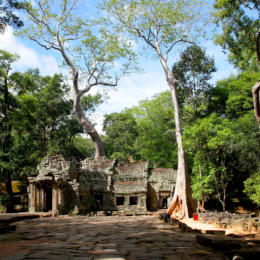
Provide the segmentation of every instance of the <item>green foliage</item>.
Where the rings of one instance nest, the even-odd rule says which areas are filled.
[[[198,174],[194,173],[193,177],[192,175],[191,178],[192,192],[192,197],[198,201],[201,201],[206,198],[214,192],[213,185],[214,181],[213,179],[213,175],[209,175],[201,176]],[[203,172],[205,172],[204,170]]]
[[[103,130],[106,132],[106,136],[102,137],[105,149],[110,158],[116,158],[124,161],[128,161],[125,156],[128,152],[135,160],[149,160],[151,166],[158,167],[164,167],[168,168],[177,166],[177,145],[175,139],[175,135],[173,115],[174,114],[170,91],[166,91],[156,95],[150,100],[144,100],[140,101],[138,106],[125,110],[120,113],[113,113],[109,115],[106,115],[103,126]]]
[[[187,47],[184,51],[180,53],[180,60],[174,63],[173,68],[172,66],[172,71],[174,75],[179,82],[179,86],[180,90],[178,92],[179,99],[182,93],[183,98],[181,100],[184,104],[184,99],[194,103],[198,97],[207,90],[211,86],[208,82],[212,77],[212,73],[216,72],[216,68],[214,62],[214,58],[206,55],[206,50],[197,45],[192,45]]]
[[[229,53],[228,55],[228,59],[230,63],[234,65],[234,67],[238,69],[242,72],[243,71],[249,71],[253,73],[258,72],[260,72],[259,65],[259,64],[256,53],[246,49],[244,49],[242,54],[241,57],[238,58],[235,53]]]
[[[78,135],[77,135],[74,140],[73,145],[71,152],[71,156],[72,154],[78,161],[82,160],[86,158],[93,158],[95,155],[95,149],[92,140],[88,138],[83,138],[82,136]]]
[[[260,135],[259,128],[254,117],[251,87],[259,76],[259,73],[244,72],[236,76],[232,75],[227,79],[219,81],[216,87],[210,89],[204,93],[206,100],[206,113],[203,118],[197,120],[193,123],[185,124],[183,139],[185,150],[194,162],[187,166],[192,168],[192,178],[193,197],[200,200],[203,191],[205,198],[217,195],[222,201],[225,197],[242,196],[243,183],[249,176],[255,172],[258,167],[257,163],[260,158],[260,144],[259,140]]]
[[[5,206],[5,207],[11,203],[8,195],[6,194],[4,194],[0,196],[0,205]]]
[[[225,111],[221,111],[230,118],[237,118],[242,115],[253,109],[252,95],[252,91],[251,89],[259,77],[260,75],[259,73],[245,72],[235,76],[230,76],[228,79],[219,81],[217,84],[217,88],[222,90],[225,93],[229,93],[224,97],[226,98],[225,103]]]
[[[228,119],[224,119],[212,113],[210,116],[196,121],[192,127],[185,129],[183,136],[184,149],[190,153],[194,153],[195,155],[193,167],[193,172],[195,176],[192,180],[192,188],[194,188],[195,192],[192,196],[197,199],[201,196],[198,194],[203,192],[206,195],[210,195],[214,189],[221,203],[225,203],[228,183],[232,180],[233,176],[232,172],[228,171],[229,165],[231,163],[228,159],[227,150],[231,139],[234,134],[231,128],[231,125]],[[224,211],[226,207],[223,205]]]
[[[167,55],[175,44],[187,41],[193,41],[204,34],[203,24],[206,24],[209,20],[206,14],[201,12],[206,6],[203,1],[187,0],[176,0],[166,1],[162,0],[158,1],[150,0],[135,1],[129,0],[104,0],[100,7],[100,8],[108,13],[108,18],[118,31],[126,33],[136,41],[144,40],[144,49],[151,49],[156,51],[159,56],[165,54],[165,58],[167,61]],[[186,25],[181,27],[180,24]]]
[[[11,136],[12,130],[12,126],[15,121],[16,112],[19,106],[17,99],[10,91],[14,85],[10,77],[11,71],[11,67],[12,63],[18,59],[19,55],[14,55],[3,50],[0,50],[0,94],[1,92],[0,99],[0,112],[1,110],[0,119],[0,138],[1,142],[0,153],[0,178],[5,180],[10,176],[10,172],[12,169],[9,158],[10,149],[12,144],[12,140]]]
[[[78,15],[77,10],[80,6],[81,1],[77,0],[57,2],[53,0],[41,0],[31,4],[26,5],[27,20],[26,27],[22,30],[16,31],[16,35],[36,42],[41,46],[47,49],[54,49],[60,52],[63,57],[63,65],[68,66],[72,73],[80,72],[78,80],[79,84],[87,87],[84,93],[88,92],[90,88],[97,85],[110,86],[116,86],[119,79],[124,75],[140,69],[136,66],[138,58],[137,55],[132,51],[130,42],[119,34],[115,33],[108,29],[107,25],[100,27],[100,21],[95,21],[83,18]]]
[[[128,153],[135,157],[136,153],[136,140],[138,136],[137,124],[135,118],[130,113],[124,112],[122,113],[113,113],[105,116],[103,124],[103,130],[107,134],[103,142],[105,151],[108,156],[112,158],[116,158],[127,162],[126,156],[127,152]]]
[[[72,101],[67,99],[67,95],[69,91],[69,87],[63,83],[62,75],[54,74],[53,78],[49,76],[41,77],[38,70],[30,70],[19,77],[19,84],[23,83],[27,85],[23,87],[23,92],[18,93],[21,104],[26,105],[20,111],[19,117],[24,118],[22,128],[21,125],[16,128],[18,132],[26,130],[32,132],[33,138],[36,142],[39,142],[38,149],[40,148],[41,156],[42,157],[47,155],[47,150],[52,153],[60,152],[66,150],[66,146],[63,139],[68,138],[69,140],[69,135],[73,134],[74,135],[82,131],[77,122],[69,119],[72,112]],[[62,148],[54,150],[54,147],[57,142]],[[76,129],[73,129],[73,124],[75,125]],[[29,80],[31,84],[26,84]],[[52,149],[49,148],[53,145]]]
[[[145,100],[139,101],[139,105],[127,110],[133,114],[136,119],[139,135],[137,138],[137,145],[140,155],[143,160],[148,160],[151,164],[151,166],[158,167],[163,167],[168,168],[177,166],[177,146],[175,138],[175,131],[174,114],[170,91],[166,91],[160,93],[153,96],[151,100]]]
[[[23,25],[23,21],[16,15],[17,11],[23,9],[26,3],[22,1],[10,0],[0,0],[0,33],[4,33],[8,25],[17,28],[21,28]]]
[[[238,68],[242,70],[248,70],[249,68],[252,70],[256,70],[256,66],[254,65],[256,62],[260,63],[260,53],[259,36],[260,22],[259,18],[260,12],[260,5],[258,0],[215,0],[214,7],[216,11],[214,12],[215,22],[217,25],[222,27],[222,33],[216,35],[215,40],[217,44],[221,45],[224,50],[229,50],[231,54],[230,57],[230,61]],[[258,11],[258,19],[255,14]]]
[[[69,87],[64,82],[62,75],[55,74],[51,76],[42,77],[38,69],[30,69],[24,73],[16,72],[11,72],[11,64],[19,57],[4,51],[0,51],[1,87],[0,107],[2,112],[0,119],[0,132],[1,136],[0,159],[0,164],[1,168],[0,177],[1,181],[5,181],[8,175],[12,175],[12,178],[19,178],[26,179],[27,176],[35,175],[37,165],[45,155],[55,153],[67,155],[73,155],[79,160],[93,156],[93,144],[89,144],[90,140],[75,136],[84,132],[77,119],[72,118],[73,108],[72,100],[67,98]],[[98,94],[93,97],[89,95],[85,102],[85,106],[93,109],[103,101],[101,96]],[[81,147],[86,144],[86,147]]]
[[[247,179],[244,183],[245,186],[244,193],[246,193],[252,201],[260,206],[260,172],[258,171]]]
[[[90,94],[87,95],[82,97],[81,100],[81,105],[82,109],[86,114],[86,112],[90,113],[94,113],[95,111],[95,107],[96,107],[104,103],[108,98],[107,96],[103,95],[98,92],[94,95],[90,95]]]
[[[180,53],[180,60],[174,63],[172,70],[174,76],[178,79],[177,94],[179,105],[181,109],[181,113],[185,112],[185,118],[189,117],[192,121],[199,117],[203,116],[205,108],[202,104],[206,102],[204,96],[206,91],[212,87],[208,81],[212,78],[212,73],[216,72],[216,68],[214,62],[214,58],[206,55],[206,50],[197,45],[188,46],[184,51]]]

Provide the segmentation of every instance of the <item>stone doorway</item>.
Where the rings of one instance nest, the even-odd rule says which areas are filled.
[[[162,208],[168,208],[168,202],[167,204],[168,198],[167,197],[163,197],[162,200]]]
[[[167,209],[170,202],[170,191],[160,191],[159,194],[159,208],[162,209]]]
[[[47,212],[51,211],[52,209],[52,188],[46,188],[45,191],[45,200],[44,211]]]

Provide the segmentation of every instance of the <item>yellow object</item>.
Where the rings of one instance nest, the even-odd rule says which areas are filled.
[[[134,160],[129,153],[128,154],[127,153],[125,157],[129,160],[128,161],[131,163],[134,163],[135,161]]]
[[[12,181],[12,189],[13,193],[26,193],[27,189],[26,182],[16,181]],[[5,193],[6,191],[6,185],[2,183],[1,185],[0,183],[1,188],[0,186],[0,193]]]

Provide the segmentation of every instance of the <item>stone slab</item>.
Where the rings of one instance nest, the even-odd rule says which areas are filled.
[[[26,258],[26,256],[30,253],[20,253],[12,256],[9,256],[2,259],[4,260],[22,260]]]

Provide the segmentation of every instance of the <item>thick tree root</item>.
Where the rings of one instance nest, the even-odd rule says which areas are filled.
[[[186,217],[192,217],[193,214],[196,210],[195,204],[196,202],[189,196],[187,199],[187,203],[183,205],[183,201],[181,200],[179,200],[179,196],[177,194],[177,198],[175,194],[176,199],[172,201],[172,202],[170,206],[167,211],[168,214],[170,214],[171,218],[179,219],[180,220]]]
[[[185,216],[184,210],[183,209],[182,200],[179,201],[179,199],[178,195],[176,199],[174,203],[173,201],[167,212],[169,215],[170,213],[171,218],[179,219],[180,220],[184,218]]]

